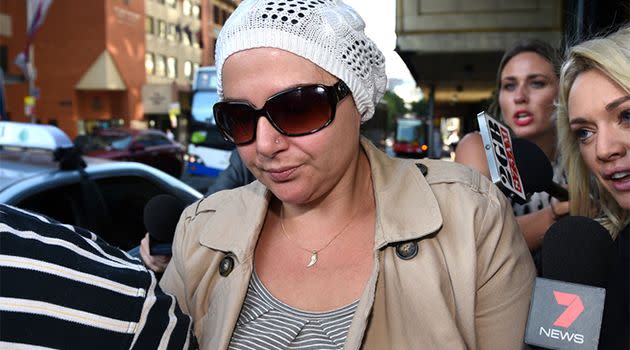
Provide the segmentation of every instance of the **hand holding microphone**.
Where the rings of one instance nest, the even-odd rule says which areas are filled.
[[[144,225],[148,232],[141,242],[140,254],[145,264],[152,270],[157,273],[163,272],[170,260],[172,243],[176,227],[182,212],[185,207],[185,203],[179,199],[171,195],[165,194],[154,196],[145,206],[143,215],[144,219]]]
[[[148,231],[145,236],[141,241],[140,246],[140,255],[146,267],[147,267],[155,273],[163,273],[171,259],[171,255],[150,255],[150,237]]]

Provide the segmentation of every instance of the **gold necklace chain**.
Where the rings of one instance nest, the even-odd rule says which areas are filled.
[[[310,259],[307,265],[307,269],[311,267],[318,261],[318,253],[330,246],[335,239],[339,237],[353,221],[360,211],[361,210],[356,211],[348,222],[344,225],[342,229],[329,240],[322,248],[316,249],[309,249],[302,246],[296,241],[291,238],[285,228],[284,223],[284,212],[283,207],[281,204],[280,216],[280,220],[281,228],[283,232],[287,239],[293,243],[301,249],[311,253]]]

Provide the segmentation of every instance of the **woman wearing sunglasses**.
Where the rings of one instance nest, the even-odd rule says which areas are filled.
[[[513,349],[521,346],[535,270],[506,199],[488,180],[462,166],[448,162],[391,159],[359,135],[360,124],[370,118],[386,87],[384,57],[363,31],[364,23],[355,11],[340,1],[250,1],[243,1],[222,28],[216,45],[216,64],[222,101],[214,106],[215,118],[225,137],[236,144],[239,155],[258,180],[242,188],[215,193],[186,209],[178,226],[171,261],[161,282],[164,289],[176,295],[183,308],[192,316],[202,349],[278,349],[303,348],[330,349],[461,349],[468,348]]]
[[[558,113],[558,135],[562,154],[566,155],[565,164],[571,198],[571,214],[594,217],[607,228],[614,240],[615,254],[611,257],[612,263],[606,288],[606,300],[600,338],[600,349],[630,349],[630,316],[629,312],[630,274],[630,92],[630,26],[606,37],[587,41],[572,48],[562,69]]]

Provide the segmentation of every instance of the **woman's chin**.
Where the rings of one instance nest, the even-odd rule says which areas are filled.
[[[547,135],[552,138],[554,134],[548,130],[542,128],[536,125],[532,124],[525,127],[519,127],[517,126],[513,128],[513,136],[524,139],[531,140],[535,140]]]
[[[626,191],[622,192],[616,192],[612,193],[612,195],[614,199],[622,209],[630,211],[630,191]]]
[[[305,186],[301,186],[297,184],[279,183],[274,183],[267,187],[274,195],[278,199],[283,202],[289,203],[300,204],[306,203],[312,199],[313,195],[310,191],[306,191]]]

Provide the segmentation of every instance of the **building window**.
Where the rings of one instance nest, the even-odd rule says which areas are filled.
[[[168,41],[175,41],[177,32],[175,24],[170,23],[169,25],[168,23],[168,29],[166,37]]]
[[[199,4],[194,4],[192,7],[192,11],[193,17],[197,18],[201,18],[201,10]]]
[[[181,41],[183,45],[190,46],[192,45],[191,39],[192,34],[189,27],[187,26],[185,26],[182,30],[182,39]]]
[[[177,59],[173,57],[168,57],[166,63],[167,63],[166,68],[167,77],[173,79],[177,78]]]
[[[167,5],[172,8],[176,8],[176,0],[166,0],[166,5]]]
[[[153,53],[149,52],[145,53],[145,67],[146,73],[147,75],[151,75],[155,74],[155,57]]]
[[[153,17],[149,16],[146,16],[145,19],[145,33],[152,34],[156,33],[155,32]]]
[[[201,38],[201,32],[199,31],[197,31],[192,33],[192,46],[196,48],[202,47],[201,46],[200,42]]]
[[[0,68],[3,72],[7,72],[8,62],[8,46],[4,45],[0,45]]]
[[[182,5],[182,11],[184,16],[191,16],[192,12],[192,5],[190,0],[183,0]]]
[[[184,64],[184,73],[185,77],[189,80],[192,80],[193,76],[193,65],[191,61],[185,61]]]
[[[167,28],[166,23],[164,20],[158,20],[158,36],[162,38],[165,38],[166,36],[166,32]]]
[[[231,14],[231,12],[227,10],[223,10],[222,13],[222,23],[225,23],[230,16]]]
[[[182,29],[180,24],[176,24],[178,25],[175,25],[175,40],[178,44],[179,43],[183,41],[182,34]]]
[[[222,24],[219,23],[220,17],[220,10],[218,6],[214,5],[213,8],[213,20],[215,24]]]
[[[166,76],[166,60],[164,55],[158,54],[156,57],[155,74],[162,77]]]

